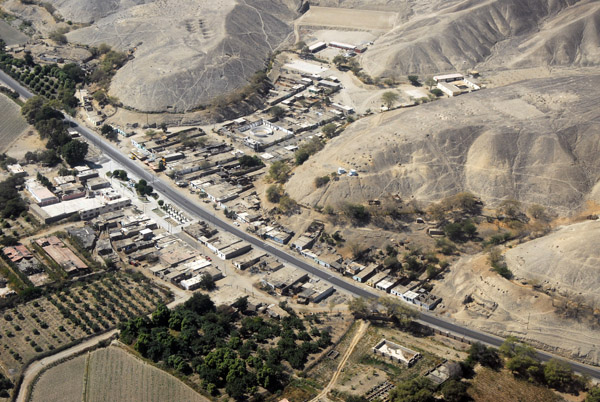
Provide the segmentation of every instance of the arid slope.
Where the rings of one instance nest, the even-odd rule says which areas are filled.
[[[95,21],[89,26],[67,34],[70,41],[93,45],[106,43],[124,51],[133,50],[134,58],[118,71],[109,91],[127,106],[144,111],[186,111],[209,102],[215,97],[244,86],[255,72],[263,67],[268,54],[276,49],[287,37],[291,31],[291,21],[297,16],[302,0],[244,0],[237,2],[233,0],[222,0],[207,2],[187,0],[102,2],[81,2],[70,0],[54,0],[60,13],[77,21]]]
[[[463,1],[437,1],[427,2],[427,7],[412,1],[410,9],[404,11],[405,19],[391,31],[377,40],[361,60],[365,68],[372,76],[400,76],[408,73],[429,74],[473,68],[492,69],[547,65],[568,65],[587,66],[600,64],[600,3],[592,0],[492,0],[482,1],[467,0]]]
[[[460,191],[470,191],[480,196],[487,204],[492,205],[504,199],[516,199],[526,203],[542,204],[564,214],[569,214],[589,197],[596,199],[599,195],[596,186],[600,172],[600,162],[597,157],[600,135],[600,95],[594,90],[600,83],[600,75],[579,75],[531,80],[435,102],[417,107],[378,114],[359,120],[296,170],[286,187],[292,197],[302,203],[325,206],[338,204],[342,201],[362,202],[388,194],[397,194],[404,199],[414,198],[425,201],[435,201]],[[359,177],[341,176],[318,190],[313,186],[314,178],[337,171],[338,167],[358,170]]]

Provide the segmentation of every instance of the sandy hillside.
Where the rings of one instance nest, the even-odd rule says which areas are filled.
[[[461,191],[470,191],[479,196],[490,206],[506,198],[544,205],[564,214],[569,214],[582,205],[586,199],[600,196],[597,183],[600,172],[600,163],[597,157],[600,122],[599,95],[591,89],[600,84],[600,74],[531,80],[422,105],[418,107],[377,114],[357,121],[339,136],[328,142],[325,148],[298,168],[286,186],[290,195],[299,202],[321,206],[338,204],[340,200],[362,202],[388,194],[398,194],[404,199],[416,198],[425,201],[433,201]],[[314,178],[337,171],[338,167],[358,170],[359,177],[343,176],[318,190],[313,186]]]
[[[93,22],[90,26],[70,32],[68,36],[69,41],[93,45],[107,43],[123,51],[133,49],[135,57],[119,70],[113,80],[110,92],[126,105],[142,111],[185,111],[210,102],[212,98],[244,86],[255,72],[263,67],[267,55],[278,47],[290,34],[292,20],[299,15],[297,11],[302,4],[301,0],[241,0],[196,1],[190,0],[137,1],[93,1],[53,0],[52,2],[63,16],[74,21]]]
[[[597,27],[600,16],[600,3],[593,0],[511,0],[455,1],[436,0],[427,2],[409,1],[410,10],[403,10],[404,19],[392,30],[377,40],[373,46],[362,56],[362,62],[367,72],[374,76],[400,76],[408,73],[429,74],[473,68],[509,68],[546,65],[570,65],[587,66],[600,64],[600,32]]]
[[[530,286],[524,286],[504,279],[497,274],[491,271],[485,254],[464,257],[452,266],[449,273],[444,275],[443,279],[435,281],[434,293],[443,298],[442,305],[435,309],[441,314],[450,315],[460,322],[501,336],[515,335],[531,343],[587,362],[596,364],[600,363],[600,339],[597,332],[574,320],[562,319],[555,314],[550,297],[542,293],[533,291]],[[471,302],[464,303],[466,296],[471,296]]]
[[[597,246],[597,241],[600,237],[600,221],[588,221],[563,227],[547,236],[522,244],[506,252],[506,261],[509,267],[517,276],[534,279],[545,287],[554,287],[572,294],[581,294],[587,300],[593,300],[600,305],[600,250]]]

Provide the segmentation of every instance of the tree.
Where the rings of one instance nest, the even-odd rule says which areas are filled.
[[[342,206],[342,213],[350,219],[355,223],[362,224],[368,223],[370,219],[370,214],[368,210],[363,205],[346,202]]]
[[[417,316],[417,312],[409,307],[398,299],[390,297],[385,297],[380,299],[380,303],[385,307],[387,315],[394,317],[402,324],[406,324],[410,321]]]
[[[114,131],[114,128],[111,126],[107,124],[104,124],[101,128],[101,134],[105,136],[106,136]]]
[[[573,379],[573,371],[570,365],[565,361],[553,358],[548,361],[544,366],[543,373],[547,384],[552,387],[558,389],[564,389],[572,383]]]
[[[285,109],[279,106],[274,106],[269,109],[269,113],[274,117],[278,119],[279,119],[285,115]]]
[[[544,222],[548,222],[550,219],[546,212],[546,209],[542,206],[538,204],[534,204],[529,207],[527,211],[530,216],[535,219]]]
[[[62,148],[62,154],[65,160],[70,166],[74,166],[83,163],[88,152],[88,143],[77,140],[72,140],[65,144]]]
[[[398,101],[399,97],[399,95],[395,92],[391,91],[387,91],[382,94],[382,95],[381,99],[388,109],[391,109],[394,104]]]
[[[152,314],[152,321],[153,325],[158,326],[168,326],[169,322],[170,315],[170,311],[164,303],[160,303]]]
[[[324,125],[321,130],[324,135],[328,138],[332,138],[334,135],[337,129],[337,128],[336,124],[332,123],[327,123],[329,124]]]
[[[467,401],[471,400],[471,399],[467,392],[468,388],[468,384],[460,381],[452,380],[448,380],[442,385],[441,390],[442,393],[446,402],[460,402]]]
[[[429,379],[422,377],[417,377],[417,378],[399,383],[395,389],[390,394],[390,400],[393,402],[434,402],[435,400],[433,394],[434,386]]]
[[[241,167],[246,168],[254,167],[259,166],[264,166],[264,164],[262,160],[257,156],[244,155],[238,159],[238,163],[239,162]]]
[[[431,92],[432,88],[433,87],[436,85],[436,82],[432,77],[428,77],[425,81],[425,86],[426,84]]]
[[[596,386],[590,389],[589,388],[588,394],[585,400],[585,402],[600,402],[600,386]]]
[[[83,82],[85,78],[85,73],[78,64],[74,63],[68,63],[63,66],[62,70],[68,77],[70,79],[74,82],[79,83]]]
[[[498,210],[503,214],[509,218],[514,220],[518,218],[521,212],[521,203],[516,200],[504,200],[499,206]]]
[[[419,79],[420,78],[416,75],[408,75],[408,77],[407,77],[410,83],[414,86],[420,86]]]
[[[66,35],[60,30],[55,30],[49,34],[49,38],[55,42],[59,44],[66,44],[68,41]]]
[[[320,177],[316,177],[314,180],[315,187],[319,188],[325,186],[330,180],[330,176],[328,175],[327,175]]]
[[[467,359],[467,364],[472,366],[477,362],[484,366],[494,369],[499,369],[502,365],[502,361],[499,356],[496,350],[491,347],[487,347],[479,342],[475,342],[475,343],[471,345]]]
[[[275,185],[275,184],[268,187],[266,193],[268,201],[273,203],[277,203],[280,201],[281,197],[283,194],[283,188],[279,185]]]
[[[285,162],[281,161],[275,161],[269,169],[269,174],[268,176],[270,180],[281,183],[285,183],[289,176],[291,169]]]
[[[362,297],[357,297],[359,298],[354,298],[348,302],[348,307],[351,313],[356,316],[360,317],[364,317],[368,315],[371,311],[371,307],[366,299]]]
[[[216,286],[213,276],[207,273],[206,273],[202,275],[202,278],[199,285],[203,289],[207,291],[213,290],[217,287]]]
[[[430,90],[431,93],[437,97],[441,97],[444,94],[442,90],[438,88],[434,88]]]

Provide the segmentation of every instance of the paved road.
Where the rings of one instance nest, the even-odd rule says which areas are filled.
[[[328,271],[311,265],[302,259],[251,235],[243,231],[223,220],[210,211],[203,209],[200,204],[189,199],[181,193],[146,170],[137,162],[130,159],[102,137],[86,127],[81,125],[71,117],[66,118],[73,123],[78,124],[76,130],[84,137],[101,149],[105,155],[119,163],[132,173],[139,177],[151,182],[155,190],[190,214],[209,222],[220,229],[231,233],[248,242],[254,246],[271,254],[286,262],[351,293],[356,296],[368,298],[377,298],[381,295],[345,281]],[[421,312],[419,318],[420,323],[428,325],[497,347],[503,342],[502,338],[468,328],[439,317],[427,312]],[[573,361],[569,361],[574,370],[582,374],[586,374],[593,378],[600,379],[600,368],[587,365]],[[15,90],[25,98],[32,97],[31,93],[14,80],[0,71],[0,80],[5,82],[8,86]],[[538,350],[538,356],[541,360],[546,361],[556,356]]]

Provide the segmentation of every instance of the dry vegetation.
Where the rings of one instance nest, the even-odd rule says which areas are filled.
[[[510,373],[506,370],[496,371],[481,366],[471,383],[468,393],[476,402],[496,402],[500,400],[513,401],[544,402],[551,402],[564,400],[556,394],[556,393],[545,387],[535,385],[525,381],[517,379]]]
[[[3,310],[0,314],[0,364],[7,369],[20,370],[24,363],[41,354],[63,347],[87,336],[114,328],[117,324],[130,318],[153,310],[156,305],[165,298],[164,292],[147,282],[136,281],[131,276],[123,274],[115,274],[88,284],[79,284],[58,293],[45,296],[15,307]]]

